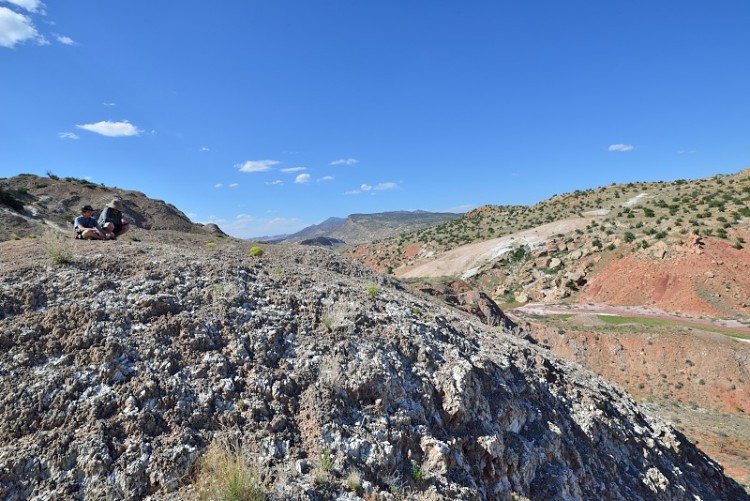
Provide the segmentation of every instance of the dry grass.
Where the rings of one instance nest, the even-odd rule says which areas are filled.
[[[231,444],[227,439],[217,439],[211,445],[198,463],[195,483],[195,487],[201,501],[252,501],[268,499],[265,483],[265,475],[262,469],[249,453],[243,450],[236,444]]]

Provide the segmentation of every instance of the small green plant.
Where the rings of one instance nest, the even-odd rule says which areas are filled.
[[[372,299],[374,299],[377,295],[379,291],[379,287],[378,287],[374,285],[370,285],[367,289],[368,296]]]
[[[325,446],[320,456],[320,465],[322,470],[327,473],[332,469],[333,465],[333,459],[331,455],[331,451],[330,446]]]
[[[347,477],[346,482],[348,489],[352,492],[356,494],[361,490],[361,478],[359,472],[351,472]]]
[[[21,237],[14,233],[10,235],[10,238],[13,240],[20,240],[21,238]]]
[[[72,245],[72,240],[65,239],[62,235],[51,232],[45,233],[45,241],[49,255],[53,263],[59,265],[66,265],[74,263],[74,257]]]
[[[214,242],[207,242],[205,246],[212,250],[216,248],[217,246],[218,245]]]
[[[215,296],[223,296],[225,295],[227,291],[227,287],[225,283],[216,283],[214,284],[213,285],[213,291]]]
[[[252,246],[249,252],[251,257],[259,257],[263,255],[265,251],[261,248],[256,246]]]
[[[412,477],[415,482],[421,482],[424,478],[424,471],[421,465],[416,462],[417,461],[412,461]]]

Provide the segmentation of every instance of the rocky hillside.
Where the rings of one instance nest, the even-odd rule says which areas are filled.
[[[750,262],[750,168],[740,173],[690,181],[680,180],[668,183],[630,183],[559,195],[531,207],[482,207],[454,221],[392,239],[347,250],[347,254],[376,269],[404,277],[425,278],[445,276],[462,277],[503,303],[534,301],[555,302],[584,293],[586,301],[628,301],[632,304],[654,304],[677,311],[691,299],[670,297],[657,283],[669,284],[673,293],[677,280],[682,280],[682,290],[694,297],[703,298],[701,305],[694,302],[692,313],[700,311],[750,319],[750,307],[742,296],[747,284],[735,278]],[[672,271],[660,274],[648,284],[622,273],[636,262],[649,262],[637,277],[647,277],[667,263]],[[706,285],[707,263],[693,265],[699,261],[727,264],[725,276]],[[642,294],[644,289],[655,291],[650,295]],[[586,287],[596,281],[596,290]],[[690,275],[699,269],[701,276]]]
[[[366,499],[749,499],[746,493],[684,436],[640,406],[616,386],[525,341],[424,296],[411,294],[395,282],[321,248],[264,245],[264,253],[226,238],[210,246],[191,235],[151,231],[153,241],[92,242],[31,238],[0,242],[0,496],[4,499],[191,499],[216,486],[205,483],[224,477],[249,479],[252,498]],[[242,461],[213,463],[209,460],[227,449]],[[239,465],[242,475],[231,475],[231,465]]]
[[[342,241],[350,245],[360,244],[388,238],[446,222],[458,218],[460,214],[448,213],[436,213],[424,211],[395,211],[371,214],[353,214],[345,218],[331,218],[318,225],[314,225],[280,239],[271,239],[277,242],[296,243],[320,237],[324,237]]]
[[[151,199],[141,192],[108,187],[77,178],[40,177],[28,174],[24,174],[9,178],[0,178],[0,241],[31,235],[43,234],[45,228],[53,228],[72,233],[72,223],[75,217],[79,215],[81,206],[89,203],[96,209],[95,216],[115,196],[122,197],[126,214],[134,220],[136,227],[148,230],[170,230],[211,234],[222,234],[220,229],[211,224],[209,228],[193,223],[182,212],[172,205],[160,200]]]

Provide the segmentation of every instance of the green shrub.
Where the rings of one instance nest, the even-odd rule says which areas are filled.
[[[422,466],[417,463],[416,461],[412,461],[412,477],[415,482],[420,482],[423,480],[424,476],[424,472]]]
[[[252,257],[259,257],[263,255],[265,251],[261,248],[256,246],[253,246],[250,250],[249,252]]]

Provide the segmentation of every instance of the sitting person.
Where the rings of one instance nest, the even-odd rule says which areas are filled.
[[[107,204],[100,214],[98,222],[105,231],[109,239],[115,239],[129,230],[130,222],[123,214],[123,206],[122,201],[119,197],[115,197],[109,204]]]
[[[101,240],[106,238],[105,231],[100,226],[97,219],[93,218],[93,209],[91,205],[84,205],[81,209],[81,215],[75,218],[74,223],[75,239],[88,239]]]

